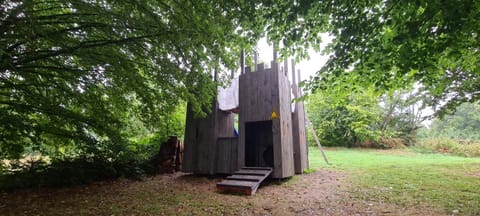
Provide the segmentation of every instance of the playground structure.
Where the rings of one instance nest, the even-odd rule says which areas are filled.
[[[276,51],[270,68],[265,68],[264,64],[256,64],[253,70],[248,67],[244,67],[244,59],[242,54],[242,67],[238,83],[238,108],[234,109],[238,112],[238,137],[234,135],[235,114],[229,111],[219,110],[219,102],[216,100],[212,102],[212,112],[204,118],[195,118],[191,109],[187,106],[183,171],[198,174],[235,174],[235,178],[230,180],[240,181],[239,173],[262,173],[258,184],[251,186],[254,193],[259,183],[269,176],[280,179],[290,177],[296,174],[301,174],[308,166],[307,150],[305,128],[305,116],[303,103],[295,101],[292,107],[292,93],[295,98],[302,96],[296,81],[295,67],[292,59],[292,86],[288,78],[288,65],[285,61],[283,68],[276,61]],[[246,177],[250,182],[254,178],[250,175]]]

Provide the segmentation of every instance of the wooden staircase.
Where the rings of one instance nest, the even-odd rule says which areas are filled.
[[[243,167],[232,175],[227,177],[226,179],[222,181],[217,183],[216,187],[218,192],[229,192],[248,195],[253,195],[256,191],[261,183],[272,173],[273,169],[269,167]]]

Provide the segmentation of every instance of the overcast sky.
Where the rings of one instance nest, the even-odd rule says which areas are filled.
[[[320,53],[316,52],[312,49],[310,49],[309,52],[310,59],[305,60],[296,63],[296,69],[300,69],[301,75],[302,80],[307,80],[310,76],[314,76],[315,73],[325,64],[328,59],[328,56],[322,56]],[[265,62],[268,66],[270,63],[273,59],[273,47],[268,44],[266,38],[262,38],[257,45],[259,53],[259,62]],[[321,44],[322,50],[328,42],[331,41],[331,38],[326,35],[322,39],[326,42]],[[289,78],[291,81],[291,60],[288,61],[289,67]]]

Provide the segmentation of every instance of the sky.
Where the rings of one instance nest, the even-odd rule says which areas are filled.
[[[309,54],[310,58],[296,63],[296,69],[300,69],[301,77],[302,81],[307,80],[312,76],[314,76],[317,71],[327,62],[328,58],[327,56],[324,56],[317,52],[312,49],[309,49]],[[270,65],[270,63],[273,59],[273,47],[268,44],[266,38],[262,38],[257,45],[259,53],[259,62],[264,62],[269,64],[266,65]],[[326,45],[332,38],[325,35],[323,38],[325,42],[320,45],[323,49]],[[288,62],[289,66],[289,71],[291,70],[291,57]],[[289,72],[289,79],[291,80],[291,72]]]

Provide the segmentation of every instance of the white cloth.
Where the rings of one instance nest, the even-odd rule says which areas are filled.
[[[234,79],[233,78],[231,85],[225,88],[221,87],[218,87],[217,90],[218,94],[217,99],[219,105],[219,109],[223,111],[230,111],[238,108],[239,104],[239,82],[238,78]]]

